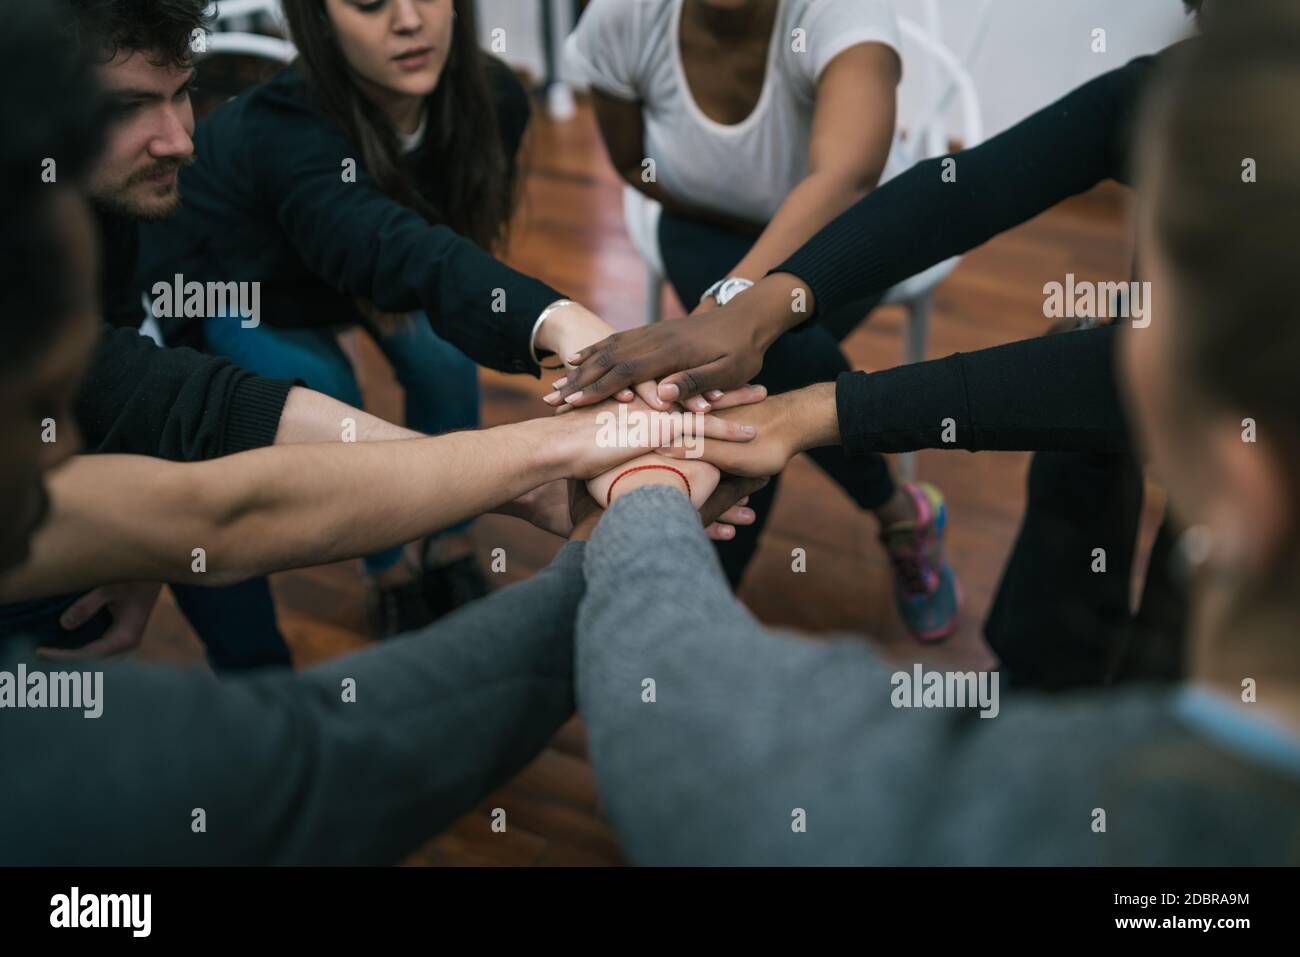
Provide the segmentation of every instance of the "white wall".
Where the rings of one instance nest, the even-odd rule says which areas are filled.
[[[542,5],[540,0],[477,0],[480,36],[486,46],[492,30],[498,27],[504,29],[507,49],[504,59],[513,64],[526,67],[540,80],[544,75],[540,22]],[[557,40],[561,43],[569,27],[569,0],[554,0]]]
[[[971,66],[983,107],[986,132],[990,135],[1001,131],[1089,78],[1124,64],[1133,57],[1159,50],[1186,33],[1190,24],[1179,0],[992,0],[989,29],[983,47]],[[482,31],[486,37],[494,26],[506,29],[507,59],[543,75],[539,20],[541,5],[537,0],[478,0]],[[945,42],[960,54],[972,32],[977,4],[974,0],[937,0],[943,18]],[[912,78],[904,86],[901,102],[902,122],[922,108],[924,95]],[[926,0],[892,0],[898,13],[924,24]],[[1092,31],[1099,26],[1107,31],[1107,53],[1092,53]],[[556,0],[558,36],[563,37],[569,0]]]
[[[979,93],[987,135],[1002,131],[1092,77],[1120,66],[1137,56],[1158,51],[1188,33],[1191,23],[1179,0],[992,0],[988,30],[982,48],[969,66]],[[945,43],[960,55],[973,31],[978,4],[972,0],[937,0],[943,20]],[[926,0],[892,0],[897,12],[924,25]],[[914,88],[905,83],[901,105],[903,118],[920,105]],[[1106,53],[1092,52],[1092,33],[1095,28],[1106,29]]]

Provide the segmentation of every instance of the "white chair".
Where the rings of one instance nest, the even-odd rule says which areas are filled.
[[[278,24],[283,23],[279,0],[218,0],[209,4],[208,10],[215,13],[215,26],[218,31],[228,30],[241,32],[251,30],[257,17],[263,15]]]
[[[286,35],[280,0],[217,0],[208,5],[207,12],[213,15],[213,32],[206,37],[207,49],[200,51],[201,57],[215,54],[248,55],[286,64],[296,57],[296,48],[288,40],[255,31],[260,26],[268,26]]]
[[[210,56],[216,54],[239,55],[248,55],[286,64],[290,63],[297,55],[296,48],[289,41],[259,34],[236,32],[216,32],[208,37],[206,50],[201,52],[201,56]]]
[[[909,138],[899,144],[905,167],[948,152],[951,139],[959,139],[965,149],[984,141],[982,113],[973,80],[966,66],[978,52],[986,31],[991,0],[979,0],[975,24],[964,55],[960,60],[942,41],[938,0],[926,0],[926,28],[907,18],[899,18],[905,57],[910,46],[924,57],[918,65],[909,57],[905,74],[918,69],[927,94],[922,101],[927,105],[914,122],[904,124],[910,131]],[[662,295],[665,271],[657,239],[662,206],[628,185],[623,190],[624,221],[631,241],[646,266],[645,295],[645,323],[658,322],[662,314]],[[925,358],[933,293],[936,287],[954,270],[961,257],[954,257],[902,282],[890,289],[880,303],[902,305],[908,316],[904,339],[904,363],[913,363]],[[901,456],[900,472],[906,479],[915,476],[915,455]],[[961,120],[954,130],[948,124],[955,100]]]
[[[552,118],[561,122],[571,120],[576,114],[576,102],[572,88],[562,76],[560,67],[563,57],[563,39],[573,30],[575,12],[573,3],[562,3],[557,7],[552,0],[542,0],[539,4],[539,24],[545,73],[542,85],[545,92],[546,111]]]

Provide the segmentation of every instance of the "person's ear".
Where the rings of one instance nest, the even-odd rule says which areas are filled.
[[[1276,444],[1270,443],[1266,423],[1261,430],[1254,420],[1230,421],[1216,425],[1209,451],[1215,462],[1213,472],[1221,487],[1207,492],[1206,499],[1211,509],[1205,518],[1213,539],[1221,553],[1215,558],[1246,576],[1256,579],[1267,576],[1284,559],[1296,540],[1297,504],[1289,491],[1291,484],[1281,451]]]

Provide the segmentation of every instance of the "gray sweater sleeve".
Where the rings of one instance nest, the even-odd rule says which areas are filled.
[[[733,599],[696,514],[679,491],[657,487],[635,491],[616,502],[596,530],[586,552],[586,588],[577,625],[575,680],[602,799],[632,862],[647,864],[1192,864],[1276,861],[1275,842],[1258,839],[1278,821],[1251,809],[1260,791],[1213,784],[1244,773],[1238,759],[1207,749],[1170,716],[1167,692],[1146,687],[1068,696],[1001,695],[984,720],[978,707],[896,707],[894,677],[915,671],[913,664],[888,664],[858,640],[812,641],[766,629]],[[1108,814],[1109,831],[1093,830],[1098,810]],[[792,574],[790,595],[798,595],[799,577]],[[1232,818],[1265,822],[1244,828]]]
[[[908,830],[908,817],[921,811],[891,800],[875,809],[886,815],[874,837],[865,834],[863,815],[870,812],[845,793],[866,749],[882,777],[901,772],[919,756],[872,732],[890,720],[890,668],[858,642],[812,643],[765,629],[733,597],[696,515],[679,491],[654,487],[628,494],[614,504],[593,535],[586,557],[587,591],[580,610],[576,640],[578,705],[587,723],[602,798],[632,860],[641,863],[830,863],[897,858],[889,845]],[[648,702],[647,680],[653,680],[654,701]]]
[[[106,669],[102,716],[92,720],[73,710],[6,710],[0,744],[6,766],[15,769],[0,795],[0,864],[212,864],[391,863],[399,860],[468,810],[530,762],[572,712],[572,625],[583,589],[581,544],[571,544],[539,575],[486,597],[426,629],[299,673],[282,671],[216,683],[202,673],[131,664]],[[17,642],[0,643],[0,670],[15,671]],[[194,830],[195,809],[204,809],[206,833]],[[53,667],[22,655],[27,668]],[[355,702],[343,700],[354,681]]]

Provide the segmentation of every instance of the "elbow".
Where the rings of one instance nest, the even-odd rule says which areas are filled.
[[[883,166],[843,166],[814,170],[809,179],[805,181],[810,190],[815,189],[818,202],[827,204],[827,208],[839,212],[846,210],[862,200],[876,188],[883,173]]]
[[[626,184],[643,193],[650,194],[649,185],[645,178],[647,174],[646,159],[634,154],[617,156],[610,154],[611,163],[621,180]]]
[[[883,175],[884,170],[883,163],[845,171],[835,177],[838,187],[848,200],[848,205],[858,202],[865,197],[878,186]]]
[[[216,587],[234,584],[254,576],[256,571],[244,567],[238,542],[243,536],[240,530],[244,513],[233,490],[220,480],[225,470],[212,468],[215,463],[176,466],[155,491],[164,506],[163,513],[178,516],[170,530],[164,530],[165,555],[160,557],[160,565],[167,573],[159,578],[172,583]]]

